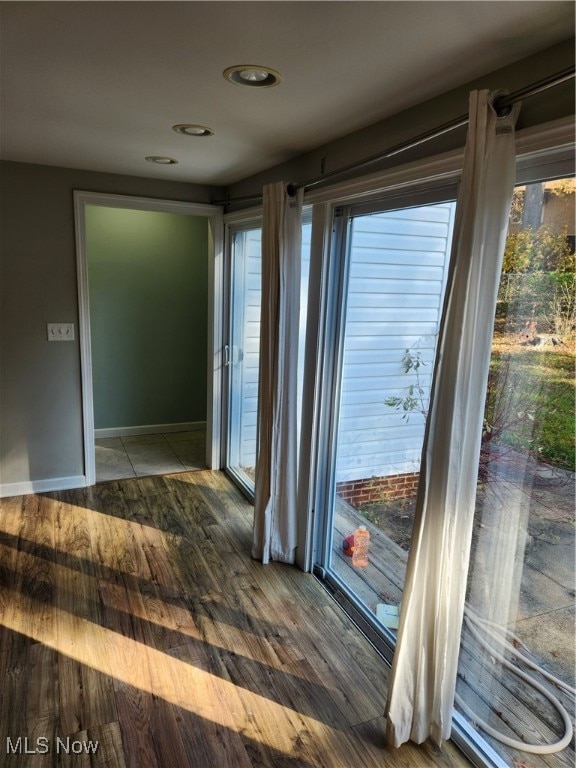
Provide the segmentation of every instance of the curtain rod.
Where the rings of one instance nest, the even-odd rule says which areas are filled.
[[[325,183],[349,172],[383,160],[413,148],[467,124],[468,120],[468,113],[436,127],[409,140],[393,146],[386,150],[375,155],[323,174],[308,181],[298,184],[290,183],[286,186],[288,194],[292,196],[300,189],[308,190]],[[503,95],[496,98],[493,103],[495,110],[499,116],[503,116],[509,112],[513,104],[561,84],[574,77],[576,68],[572,66],[557,73],[507,95]],[[213,204],[226,204],[256,201],[262,201],[262,193],[249,196],[244,196],[216,201]]]

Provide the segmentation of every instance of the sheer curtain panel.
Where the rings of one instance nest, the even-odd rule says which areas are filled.
[[[439,336],[432,396],[422,455],[418,496],[403,596],[397,643],[389,685],[386,713],[388,743],[398,746],[410,739],[420,744],[429,737],[438,745],[450,735],[475,502],[478,465],[495,308],[515,175],[515,125],[517,109],[505,118],[497,118],[488,90],[470,93],[469,123],[462,179],[459,192],[450,270]]]
[[[254,522],[252,556],[265,564],[272,560],[294,563],[297,539],[296,520],[297,476],[297,383],[300,279],[302,190],[290,197],[283,182],[265,185],[263,193],[262,264],[262,287],[259,398],[258,453],[256,465]]]

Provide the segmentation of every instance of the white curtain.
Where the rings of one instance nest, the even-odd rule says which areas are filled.
[[[297,538],[296,521],[297,471],[297,375],[299,318],[302,190],[290,197],[283,182],[266,185],[263,192],[262,267],[262,291],[259,392],[258,454],[256,467],[254,520],[252,556],[266,564],[271,560],[294,563]]]
[[[494,314],[515,176],[515,125],[517,108],[507,117],[498,119],[493,109],[489,91],[471,92],[469,122],[462,180],[459,193],[447,291],[440,331],[431,404],[423,450],[413,532],[407,567],[396,650],[389,685],[386,710],[388,743],[398,746],[409,739],[421,743],[429,737],[439,745],[450,733],[471,541],[484,406],[491,347]]]

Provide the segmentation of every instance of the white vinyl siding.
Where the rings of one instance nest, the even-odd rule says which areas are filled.
[[[405,397],[408,386],[417,382],[415,373],[405,374],[401,362],[407,349],[421,356],[420,380],[427,406],[450,250],[455,203],[444,203],[355,217],[352,222],[350,265],[347,302],[336,482],[365,479],[418,471],[424,428],[424,416],[412,412],[407,420],[384,401],[391,396]]]
[[[243,311],[243,317],[234,320],[237,329],[242,329],[238,345],[232,348],[231,357],[234,370],[233,391],[238,394],[238,400],[234,409],[236,423],[232,429],[239,442],[238,448],[239,464],[241,468],[251,469],[255,468],[256,449],[259,366],[260,323],[261,301],[261,229],[255,229],[236,233],[235,248],[242,265],[243,275],[235,274],[236,283],[235,288],[242,298],[235,303]]]
[[[256,458],[258,394],[261,290],[261,230],[257,229],[236,234],[243,239],[241,247],[245,249],[245,267],[243,276],[245,301],[244,310],[245,314],[243,326],[244,330],[242,349],[233,349],[233,361],[242,358],[242,365],[238,367],[239,380],[237,391],[242,393],[241,401],[239,405],[240,467],[254,469]],[[302,247],[300,333],[299,358],[300,374],[303,369],[306,317],[311,236],[311,223],[305,222],[302,227]],[[302,376],[300,376],[298,394],[300,409]],[[238,240],[235,247],[240,247]]]
[[[407,421],[384,401],[391,396],[403,396],[411,383],[416,383],[415,374],[404,374],[401,362],[407,348],[421,356],[420,382],[428,399],[451,242],[455,203],[443,203],[357,217],[353,220],[341,400],[341,408],[336,481],[340,482],[418,471],[425,419],[418,413],[411,413]],[[243,396],[238,410],[240,422],[240,465],[245,468],[255,467],[256,452],[261,286],[261,230],[241,232],[246,255],[243,290],[245,295],[243,347],[232,350],[233,361],[241,361],[236,374],[242,378],[237,389]],[[302,259],[303,282],[301,295],[302,311],[306,304],[311,231],[310,223],[303,226]],[[305,331],[301,329],[302,358]]]

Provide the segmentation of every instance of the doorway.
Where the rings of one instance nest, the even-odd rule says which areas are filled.
[[[214,307],[220,255],[221,209],[213,206],[75,192],[83,393],[86,485],[105,479],[189,470],[200,465],[214,467],[213,436],[220,433],[213,428],[220,409],[215,404],[218,341],[219,325],[213,321],[220,309]],[[96,476],[96,454],[110,456],[110,466]]]

